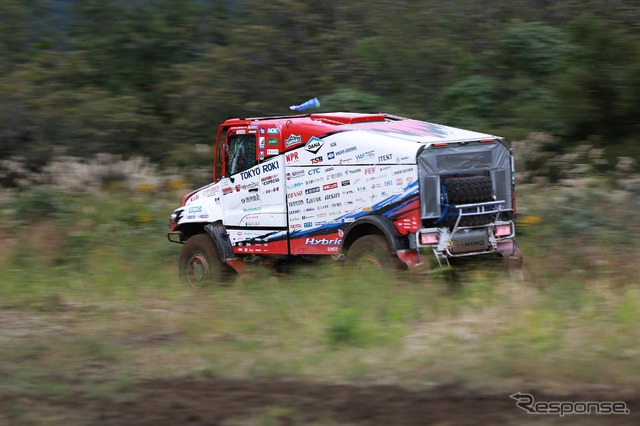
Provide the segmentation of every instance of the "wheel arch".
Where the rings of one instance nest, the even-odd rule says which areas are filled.
[[[206,233],[211,237],[215,244],[222,262],[226,262],[230,258],[234,257],[233,249],[224,225],[220,221],[212,223],[190,223],[179,225],[176,229],[176,231],[180,231],[181,241],[184,242],[195,235]]]
[[[341,248],[342,253],[346,253],[356,240],[361,237],[366,235],[377,234],[385,237],[394,255],[397,251],[409,248],[409,243],[407,238],[399,233],[394,223],[387,217],[370,215],[359,219],[348,227],[345,233]]]

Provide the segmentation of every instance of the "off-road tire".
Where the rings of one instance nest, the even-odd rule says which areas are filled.
[[[196,234],[188,239],[185,243],[180,254],[179,263],[179,275],[181,282],[191,285],[193,287],[202,287],[209,284],[223,284],[228,283],[230,275],[229,267],[221,261],[218,250],[212,238],[207,234]]]
[[[466,204],[493,201],[493,192],[491,176],[466,176],[464,177],[455,177],[447,178],[444,182],[447,194],[447,199],[449,204]]]
[[[492,182],[490,176],[466,176],[464,177],[452,177],[445,179],[444,184],[447,195],[447,200],[449,204],[467,204],[494,201]],[[469,216],[461,218],[459,226],[481,226],[493,221],[492,215],[479,215],[477,216]],[[449,227],[453,227],[456,223],[457,217],[451,217],[448,221]]]
[[[367,235],[357,239],[349,249],[346,256],[345,266],[351,268],[361,271],[368,271],[391,272],[401,270],[403,264],[393,253],[390,248],[386,238],[381,235]]]

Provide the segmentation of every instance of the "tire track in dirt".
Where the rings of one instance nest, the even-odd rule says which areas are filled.
[[[494,425],[547,424],[579,424],[584,425],[621,424],[640,425],[640,395],[623,399],[631,411],[630,415],[585,416],[581,415],[552,416],[530,415],[519,409],[507,394],[473,392],[460,386],[450,385],[427,390],[410,390],[394,385],[362,385],[263,379],[180,378],[143,381],[136,386],[136,396],[122,401],[84,398],[49,399],[37,398],[38,406],[43,404],[69,413],[70,418],[81,419],[78,424],[107,426],[118,425],[250,425],[259,424],[282,425],[460,425],[490,424]],[[610,395],[585,394],[553,395],[529,390],[540,401],[576,401],[613,400]]]

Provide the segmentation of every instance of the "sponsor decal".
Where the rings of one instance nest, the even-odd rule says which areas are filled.
[[[253,195],[246,197],[242,198],[241,201],[242,204],[260,201],[260,199],[259,195],[255,194],[257,195]]]
[[[321,226],[327,223],[325,222],[327,221],[317,221],[316,223],[315,221],[315,226]]]
[[[334,194],[329,194],[325,195],[325,200],[329,200],[336,199],[340,197],[340,194],[338,193],[332,193]]]
[[[358,161],[372,157],[376,156],[375,155],[375,151],[373,150],[365,152],[364,153],[356,154],[356,156],[355,156]]]
[[[259,131],[260,134],[264,134],[265,133],[265,129],[264,128],[260,128]]]
[[[302,228],[302,224],[291,224],[290,227],[290,229],[300,229]]]
[[[259,175],[260,175],[261,172],[259,167],[254,167],[256,168],[248,169],[250,170],[240,172],[241,177],[243,180],[250,179]]]
[[[332,203],[331,206],[332,208],[341,207],[342,207],[342,203],[340,202],[336,203]]]
[[[277,138],[268,138],[267,143],[269,145],[278,145],[279,143],[279,139]]]
[[[332,171],[336,168],[334,167],[328,167],[324,169],[325,173],[328,172]]]
[[[318,156],[320,157],[313,158],[310,160],[311,164],[317,164],[323,161],[323,157],[322,156]]]
[[[259,154],[259,159],[260,161],[264,160],[265,157],[264,152],[265,151],[260,151]]]
[[[360,192],[366,191],[366,187],[362,186],[361,186],[357,188],[357,191]]]
[[[190,215],[186,216],[187,221],[188,220],[193,219],[195,219],[195,215]]]
[[[290,173],[287,173],[287,180],[295,179],[305,175],[305,171],[303,170],[298,170]]]
[[[388,180],[384,182],[384,186],[387,187],[394,185],[392,184],[394,183],[390,180]]]
[[[280,191],[280,187],[273,187],[275,188],[271,188],[265,191],[265,194],[269,194],[271,193],[278,192]]]
[[[236,134],[241,135],[242,135],[246,134],[246,130],[238,130],[237,129]]]
[[[413,171],[413,169],[411,168],[407,168],[399,170],[398,170],[394,172],[394,175],[398,175]]]
[[[349,186],[350,184],[350,180],[345,180],[341,181],[341,186]]]
[[[300,135],[295,135],[291,134],[290,137],[285,140],[285,147],[289,147],[297,144],[301,142],[302,140]]]
[[[299,197],[303,195],[303,191],[296,191],[288,194],[287,195],[288,198],[291,199]]]
[[[345,223],[350,223],[355,221],[355,218],[344,218],[343,221]]]
[[[287,185],[287,189],[293,189],[297,187],[301,186],[304,184],[301,182],[294,182],[296,183],[289,184]]]
[[[277,155],[279,154],[279,150],[277,149],[267,149],[266,151],[267,155]]]
[[[196,206],[198,207],[191,207],[188,209],[188,213],[194,213],[203,211],[201,206]]]
[[[340,159],[339,164],[342,165],[344,163],[350,162],[354,159],[351,158],[347,158],[349,159]]]
[[[315,208],[313,207],[308,207],[303,211],[308,212],[314,212],[315,210]]]
[[[325,191],[336,189],[338,187],[338,183],[336,182],[332,182],[334,183],[325,184],[322,189]]]
[[[324,246],[331,245],[338,245],[342,243],[342,239],[338,238],[330,239],[325,238],[319,239],[312,237],[310,238],[306,238],[305,243],[305,245],[310,245],[315,246],[320,245]]]
[[[298,201],[293,201],[288,203],[289,208],[290,207],[294,207],[302,205],[304,202],[304,200],[296,200]]]
[[[262,165],[262,171],[265,172],[271,172],[271,171],[279,169],[279,164],[277,161],[273,161]]]
[[[301,213],[301,210],[299,209],[295,210],[290,210],[289,213],[291,215],[293,215]]]
[[[328,152],[327,155],[327,159],[330,160],[334,159],[335,157],[335,153],[333,152]]]
[[[224,196],[225,195],[233,192],[233,188],[229,187],[224,187],[226,188],[222,188],[222,192]]]
[[[342,172],[338,172],[338,173],[331,174],[329,178],[330,179],[335,179],[339,178],[343,176]]]
[[[402,185],[403,183],[403,179],[401,178],[396,178],[396,185]]]
[[[305,200],[307,204],[311,204],[316,203],[321,201],[321,197],[314,197],[312,198],[308,198]]]
[[[399,157],[397,158],[397,162],[402,162],[400,161],[408,160],[409,158],[409,156],[402,156],[404,157]]]
[[[279,177],[275,177],[265,181],[264,179],[262,183],[265,187],[266,186],[274,184],[279,183],[280,181]],[[276,191],[280,188],[274,188],[273,191]]]
[[[306,195],[312,194],[320,191],[320,187],[318,186],[315,187],[306,189],[305,192]]]
[[[200,215],[197,217],[204,219],[206,219],[210,216],[206,214],[204,215]]]
[[[327,205],[323,205],[318,207],[318,211],[327,209],[331,206]],[[326,216],[326,213],[322,213],[324,214],[318,214],[317,217],[322,217]]]
[[[311,222],[305,222],[304,225],[305,228],[309,228],[313,226],[313,223]]]
[[[259,206],[255,207],[251,207],[243,208],[243,211],[246,212],[256,212],[261,210],[261,207]]]
[[[213,186],[215,187],[208,188],[201,193],[203,197],[209,197],[214,195],[219,192],[220,188],[217,186]]]
[[[321,149],[324,144],[324,141],[314,136],[313,137],[312,136],[304,147],[305,150],[314,154],[315,154]]]
[[[342,150],[336,151],[335,154],[337,156],[341,156],[343,155],[351,152],[356,151],[357,147],[355,146],[353,146]]]
[[[265,147],[265,137],[259,137],[259,149],[264,149]]]
[[[331,147],[335,147],[337,144],[337,142],[331,142],[330,145]]]
[[[297,152],[290,152],[285,155],[285,158],[287,163],[291,163],[299,161],[299,153]]]
[[[267,128],[267,134],[270,135],[277,135],[279,133],[279,129],[278,128],[270,127],[272,128]]]
[[[346,174],[354,174],[359,173],[363,170],[360,168],[356,168],[352,169],[348,169],[346,170]]]
[[[311,176],[312,175],[319,174],[321,173],[321,169],[319,168],[312,168],[307,171],[307,174]]]
[[[376,168],[374,167],[368,167],[370,168],[365,168],[364,171],[365,176],[371,174],[375,174]]]
[[[388,154],[384,155],[378,156],[378,162],[382,162],[391,160],[393,156],[393,154]]]
[[[271,180],[278,177],[277,173],[272,175],[266,176],[261,178],[261,182],[263,183],[269,180]]]
[[[362,210],[366,212],[369,212],[373,210],[374,209],[370,206],[366,207],[362,207],[364,208]]]

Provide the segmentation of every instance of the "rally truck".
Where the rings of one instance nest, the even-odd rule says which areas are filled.
[[[211,183],[184,196],[182,205],[171,214],[168,240],[182,244],[179,262],[181,280],[195,285],[226,280],[257,262],[273,265],[329,257],[355,268],[373,267],[383,270],[414,269],[450,265],[461,259],[491,259],[513,264],[521,263],[522,257],[515,240],[516,198],[513,154],[508,141],[500,137],[382,113],[370,114],[338,112],[266,117],[229,119],[219,126],[213,162],[213,179]]]

